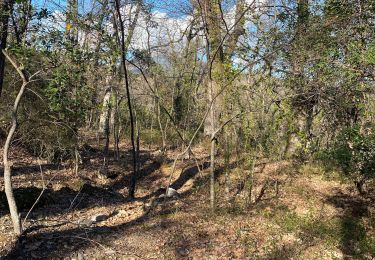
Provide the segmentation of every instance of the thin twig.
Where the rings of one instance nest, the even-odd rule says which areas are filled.
[[[35,207],[41,198],[43,194],[56,175],[52,176],[52,177],[48,182],[47,184],[44,183],[44,179],[43,174],[42,167],[38,159],[38,165],[39,163],[42,178],[43,186],[42,190],[32,206],[26,215],[22,223],[22,227],[24,227],[28,218],[28,217]]]

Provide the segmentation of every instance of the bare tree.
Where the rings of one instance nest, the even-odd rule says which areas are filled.
[[[2,52],[16,70],[22,80],[22,84],[14,102],[13,108],[11,112],[11,127],[8,133],[4,146],[3,154],[4,174],[4,179],[5,191],[14,228],[14,232],[18,235],[22,235],[22,227],[14,195],[11,178],[12,163],[10,161],[8,155],[12,140],[13,137],[17,128],[17,114],[20,102],[25,90],[27,85],[30,83],[30,79],[22,68],[9,55],[4,49]]]

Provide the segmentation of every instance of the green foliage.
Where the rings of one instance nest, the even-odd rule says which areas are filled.
[[[85,123],[92,104],[91,97],[93,89],[88,84],[88,68],[85,64],[92,58],[91,54],[74,45],[63,37],[63,33],[56,30],[48,33],[34,36],[35,45],[11,45],[8,51],[28,74],[30,76],[37,72],[24,95],[18,115],[19,123],[17,134],[18,143],[34,154],[50,160],[56,160],[72,156],[72,151],[77,143],[78,137],[77,132]],[[12,103],[19,89],[18,83],[11,84],[10,79],[19,77],[15,70],[10,67],[8,68],[5,82],[2,109],[7,109]],[[6,113],[3,118],[5,123],[10,122],[10,114]],[[4,122],[1,127],[5,127]]]
[[[336,161],[343,170],[345,174],[351,177],[358,177],[358,175],[362,176],[366,178],[375,178],[375,137],[374,133],[370,132],[366,133],[361,132],[360,127],[356,126],[357,127],[347,128],[341,131],[336,140],[333,149],[331,150],[331,154],[332,158]]]
[[[148,145],[153,145],[158,144],[158,145],[162,144],[162,138],[160,133],[161,132],[157,130],[159,129],[144,129],[141,133],[141,138],[144,143]]]
[[[53,72],[50,80],[44,91],[45,96],[48,98],[49,108],[51,112],[55,113],[60,120],[68,121],[78,127],[80,122],[84,122],[85,114],[89,105],[88,101],[89,99],[90,89],[85,84],[85,75],[84,66],[80,66],[83,61],[84,63],[85,58],[76,53],[72,53],[72,61],[63,63],[57,68]]]

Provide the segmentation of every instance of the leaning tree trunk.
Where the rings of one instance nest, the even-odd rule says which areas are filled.
[[[19,214],[18,213],[17,205],[15,199],[12,184],[11,176],[12,164],[9,160],[8,155],[12,140],[17,127],[17,113],[20,102],[26,87],[29,82],[27,75],[23,72],[12,58],[2,49],[2,52],[16,70],[21,77],[23,82],[21,87],[14,102],[13,108],[11,112],[11,127],[7,136],[4,146],[3,156],[4,172],[4,181],[5,191],[9,207],[11,218],[13,223],[14,231],[17,235],[21,235],[22,231],[22,228]]]

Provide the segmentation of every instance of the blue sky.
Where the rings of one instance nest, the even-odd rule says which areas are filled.
[[[170,16],[177,17],[184,16],[187,9],[189,5],[189,0],[145,0],[145,3],[149,4],[153,7],[153,11],[157,11],[161,12],[166,13]],[[65,10],[66,6],[67,0],[32,0],[33,5],[39,8],[46,8],[50,11],[60,10],[61,11]],[[81,10],[87,11],[91,9],[93,0],[78,0]]]

